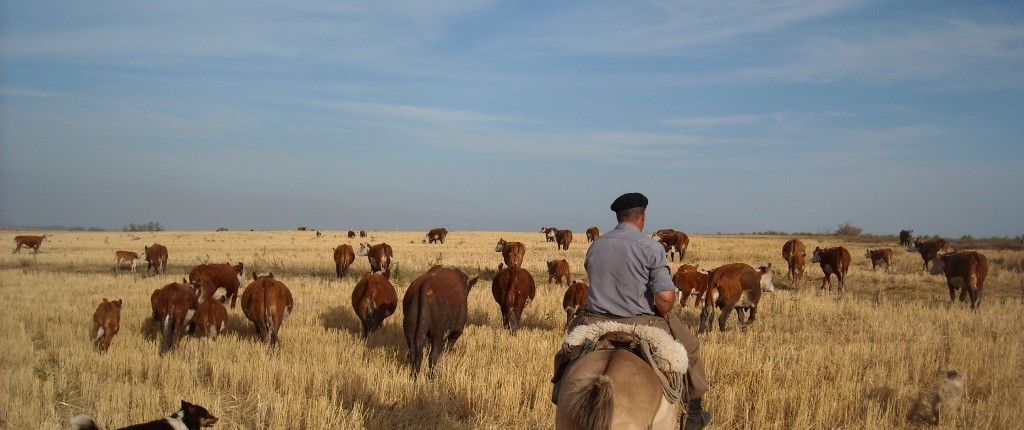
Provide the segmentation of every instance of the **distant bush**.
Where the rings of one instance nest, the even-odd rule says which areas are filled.
[[[848,221],[839,224],[834,233],[835,235],[842,236],[858,236],[862,233],[863,229],[855,225]]]
[[[126,232],[157,231],[164,231],[164,229],[159,222],[151,222],[143,224],[138,224],[132,223],[122,227],[122,231]]]

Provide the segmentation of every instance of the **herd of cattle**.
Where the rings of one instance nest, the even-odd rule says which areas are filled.
[[[201,264],[191,269],[187,279],[162,286],[151,294],[152,322],[161,329],[161,353],[169,350],[186,334],[215,337],[224,330],[228,314],[227,302],[233,310],[246,274],[243,263],[231,264]],[[429,368],[433,368],[443,351],[457,340],[465,327],[469,292],[478,280],[455,267],[436,265],[411,282],[402,300],[404,330],[414,377],[421,369],[423,348],[430,344]],[[691,294],[695,295],[694,305],[701,308],[699,332],[709,332],[717,308],[719,329],[724,331],[729,315],[735,310],[740,326],[754,323],[762,292],[774,291],[771,263],[756,268],[744,263],[731,263],[707,271],[690,264],[682,264],[671,278],[680,293],[680,305],[685,306]],[[337,278],[345,277],[356,256],[367,257],[371,270],[360,279],[352,292],[352,306],[361,323],[363,338],[379,328],[398,308],[398,294],[390,279],[394,257],[391,245],[362,243],[357,252],[347,243],[333,249]],[[900,244],[920,253],[925,271],[945,276],[952,303],[958,295],[976,309],[988,271],[987,257],[974,251],[951,252],[951,245],[943,239],[911,241],[909,229],[900,233]],[[503,259],[492,279],[491,292],[500,309],[503,326],[514,332],[520,328],[523,311],[535,297],[536,285],[531,272],[522,268],[527,247],[522,243],[498,239],[494,249]],[[261,339],[275,346],[279,341],[279,330],[295,305],[289,288],[271,274],[255,274],[240,296],[243,314],[254,324]],[[588,284],[572,280],[570,265],[566,259],[547,260],[548,282],[567,286],[563,299],[567,325],[586,304]],[[814,248],[810,262],[819,264],[823,274],[821,289],[832,290],[832,274],[837,277],[838,291],[844,292],[852,254],[842,246]],[[108,301],[105,297],[94,313],[93,341],[97,349],[105,351],[119,328],[121,300]],[[806,246],[798,239],[791,239],[782,246],[782,255],[788,266],[787,277],[799,283],[805,273]],[[684,259],[690,239],[684,232],[665,228],[652,233],[671,260]],[[143,249],[148,273],[165,274],[169,255],[166,246],[154,244]],[[544,227],[539,231],[560,250],[568,250],[572,240],[572,230]],[[893,250],[869,248],[864,255],[872,263],[872,271],[882,265],[887,272],[892,270]],[[27,246],[37,253],[46,236],[16,236],[14,253]],[[116,270],[129,263],[133,272],[140,254],[128,251],[115,251]],[[426,234],[425,243],[444,243],[449,230],[435,227]],[[585,230],[589,242],[601,235],[596,226]],[[219,298],[214,293],[224,291]]]

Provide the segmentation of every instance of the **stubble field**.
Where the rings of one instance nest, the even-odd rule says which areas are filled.
[[[558,251],[537,232],[452,232],[442,246],[422,243],[424,232],[370,232],[370,242],[392,244],[399,267],[392,277],[400,298],[415,277],[437,263],[459,266],[472,276],[483,275],[469,297],[469,325],[454,348],[443,356],[433,379],[411,380],[399,310],[365,342],[351,304],[352,289],[370,265],[358,256],[346,279],[335,280],[331,250],[343,242],[358,248],[359,239],[349,239],[332,230],[319,239],[311,232],[59,232],[39,252],[0,253],[0,429],[65,429],[70,416],[86,412],[107,429],[167,416],[184,399],[204,406],[221,419],[215,429],[552,428],[555,408],[550,402],[551,356],[560,344],[565,313],[560,309],[564,286],[547,283],[545,260],[566,258],[578,280],[587,246],[581,230],[569,251]],[[980,309],[972,311],[963,302],[950,306],[944,278],[924,273],[919,256],[889,243],[847,242],[834,236],[801,237],[810,251],[816,246],[846,246],[854,257],[846,294],[820,292],[821,269],[809,263],[805,280],[797,285],[786,279],[780,248],[789,236],[692,236],[687,260],[707,269],[734,262],[774,265],[776,291],[763,296],[757,322],[744,331],[731,319],[725,331],[700,336],[711,388],[703,404],[715,414],[712,429],[881,429],[915,427],[907,418],[914,399],[934,388],[939,369],[957,368],[965,378],[963,406],[943,417],[940,428],[1014,429],[1024,425],[1020,391],[1024,384],[1024,274],[1024,251],[983,249],[991,267]],[[247,273],[271,271],[294,293],[295,309],[281,331],[282,344],[273,350],[260,342],[239,308],[229,310],[228,333],[214,341],[189,337],[163,357],[149,327],[151,291],[185,276],[195,264],[244,261]],[[524,313],[524,329],[513,335],[504,330],[490,291],[490,276],[502,258],[492,250],[498,238],[523,242],[528,247],[524,264],[538,283],[538,296]],[[101,299],[123,299],[121,330],[105,355],[93,351],[90,337],[92,315]],[[141,251],[155,242],[169,247],[168,274],[146,277],[144,260],[138,274],[114,272],[114,250]],[[872,272],[863,250],[880,246],[892,247],[896,254],[895,273]],[[676,311],[695,329],[700,317],[692,302]],[[4,231],[0,241],[12,245],[16,231]]]

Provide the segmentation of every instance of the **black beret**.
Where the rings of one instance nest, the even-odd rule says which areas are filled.
[[[640,207],[646,208],[648,204],[648,200],[642,193],[631,192],[633,193],[627,193],[620,196],[610,205],[611,211],[618,212],[629,209]]]

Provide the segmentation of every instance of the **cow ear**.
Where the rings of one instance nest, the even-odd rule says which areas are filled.
[[[121,307],[122,303],[122,300],[120,299],[117,300],[113,302],[116,303],[118,307]]]

